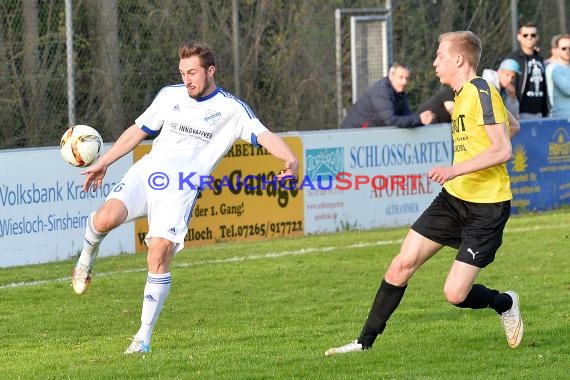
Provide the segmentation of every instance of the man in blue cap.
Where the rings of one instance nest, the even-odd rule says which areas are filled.
[[[516,119],[519,119],[519,102],[516,93],[516,89],[514,85],[516,76],[521,74],[520,64],[516,60],[508,58],[502,61],[497,71],[489,69],[484,69],[482,75],[483,79],[487,80],[491,84],[499,91],[506,107]]]

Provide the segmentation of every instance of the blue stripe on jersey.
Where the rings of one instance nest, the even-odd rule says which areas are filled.
[[[160,132],[159,131],[155,131],[151,129],[146,126],[143,125],[143,126],[139,128],[144,132],[150,135],[156,135]]]
[[[257,148],[259,148],[262,146],[258,143],[257,139],[257,136],[253,133],[251,133],[251,144]]]
[[[480,77],[478,77],[471,80],[471,82],[476,88],[478,92],[480,103],[482,108],[483,120],[484,125],[496,124],[495,117],[493,109],[492,100],[491,90],[488,82]]]
[[[212,93],[204,97],[203,97],[196,99],[194,99],[198,102],[206,101],[207,100],[211,98],[217,94],[221,90],[220,88],[216,88]]]
[[[171,282],[171,277],[170,275],[168,276],[163,278],[159,278],[148,276],[147,277],[147,281],[148,283],[157,284],[170,284]]]
[[[239,103],[244,109],[248,115],[250,119],[255,119],[256,117],[254,113],[248,105],[248,104],[241,100],[236,97],[235,96],[220,88],[220,93],[226,97],[232,99],[233,99]]]

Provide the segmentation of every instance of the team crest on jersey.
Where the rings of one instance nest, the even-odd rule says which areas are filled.
[[[212,127],[214,128],[218,126],[220,117],[221,117],[221,113],[218,111],[209,110],[206,112],[206,116],[204,120]]]

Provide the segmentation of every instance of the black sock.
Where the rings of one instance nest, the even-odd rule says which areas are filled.
[[[489,307],[495,310],[499,315],[513,307],[512,306],[512,299],[508,294],[499,292],[499,291],[491,289],[479,284],[472,285],[472,287],[465,300],[459,304],[455,305],[460,308],[480,309]]]
[[[363,347],[368,348],[372,346],[378,335],[382,333],[385,328],[387,321],[398,306],[404,294],[407,285],[401,286],[401,287],[389,284],[383,279],[376,295],[366,322],[365,323],[357,343],[363,344]]]

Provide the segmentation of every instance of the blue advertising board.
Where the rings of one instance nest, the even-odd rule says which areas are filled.
[[[528,211],[543,211],[570,204],[570,121],[565,119],[537,119],[533,120],[521,120],[521,131],[512,139],[513,159],[507,163],[513,195],[512,208],[513,213]]]

